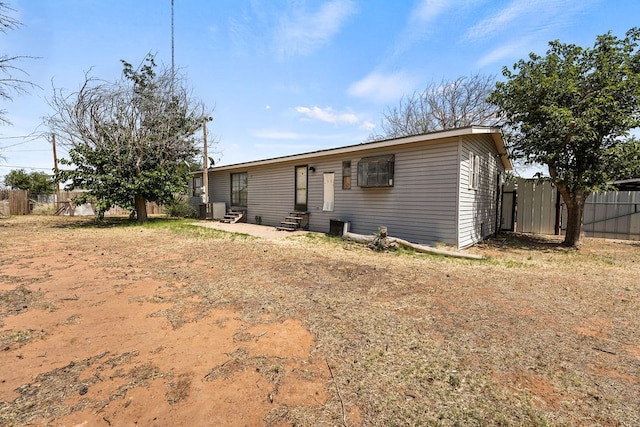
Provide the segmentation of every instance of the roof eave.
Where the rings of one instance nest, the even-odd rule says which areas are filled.
[[[468,127],[434,132],[427,134],[416,135],[393,139],[361,143],[342,147],[327,149],[304,153],[273,158],[212,167],[208,171],[221,171],[233,169],[238,169],[284,162],[301,161],[331,155],[337,155],[355,152],[365,149],[369,150],[426,141],[477,134],[491,134],[499,154],[505,154],[500,157],[505,169],[512,170],[511,163],[506,152],[500,129],[495,127],[477,126]]]

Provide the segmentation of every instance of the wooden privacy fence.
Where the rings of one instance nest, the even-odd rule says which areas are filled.
[[[28,215],[31,211],[31,205],[29,201],[29,195],[27,190],[0,190],[0,216],[21,215]]]
[[[566,229],[567,211],[561,196],[555,187],[549,182],[538,183],[534,180],[519,179],[516,183],[505,184],[504,191],[505,195],[513,193],[513,197],[504,197],[503,207],[503,219],[502,230],[516,231],[524,233],[543,234],[561,234]],[[583,222],[583,231],[585,236],[621,239],[628,240],[640,240],[640,191],[609,191],[591,195],[586,201]]]
[[[62,191],[58,193],[57,202],[58,208],[63,208],[62,213],[66,215],[74,215],[74,212],[78,211],[73,204],[72,202],[74,198],[85,194],[85,192],[79,191],[66,192]],[[104,214],[107,216],[113,215],[118,216],[123,215],[127,215],[132,211],[126,210],[118,206],[114,206]],[[147,202],[147,214],[151,215],[154,214],[163,214],[162,207],[153,202]],[[82,209],[83,213],[75,213],[75,215],[81,215],[86,214],[86,212],[92,211],[91,214],[95,214],[92,206],[87,209]],[[71,206],[75,207],[72,211]]]
[[[0,190],[0,216],[23,215],[27,215],[31,213],[33,203],[27,190]],[[57,195],[43,196],[32,195],[38,203],[51,204],[55,204],[55,208],[54,212],[64,214],[70,214],[76,210],[71,208],[73,198],[84,194],[78,191],[68,192],[61,191]],[[152,202],[147,202],[147,213],[151,215],[164,213],[162,206]],[[105,215],[127,215],[131,212],[116,206],[107,211]]]

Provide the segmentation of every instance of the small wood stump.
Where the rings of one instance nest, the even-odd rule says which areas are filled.
[[[388,234],[387,227],[383,226],[379,226],[378,232],[373,241],[368,244],[368,247],[373,250],[381,251],[386,250],[396,250],[399,246],[395,239],[389,237]]]

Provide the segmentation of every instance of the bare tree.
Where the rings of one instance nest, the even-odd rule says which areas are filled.
[[[10,101],[13,99],[12,94],[23,94],[27,92],[26,88],[35,86],[33,83],[23,78],[16,77],[16,75],[27,76],[26,72],[15,64],[19,61],[30,57],[24,56],[13,56],[2,54],[0,57],[0,99],[4,101]],[[21,23],[8,14],[14,9],[9,8],[5,2],[0,1],[0,32],[6,33],[10,30],[20,27]],[[0,124],[11,124],[6,118],[6,110],[0,108]]]
[[[439,83],[432,82],[422,91],[417,91],[407,97],[402,98],[398,106],[387,108],[384,113],[381,125],[383,133],[370,135],[369,140],[376,140],[422,134],[442,130],[459,128],[474,125],[496,125],[498,121],[498,108],[487,102],[488,96],[495,87],[495,76],[475,75],[459,77],[453,81],[443,80]]]

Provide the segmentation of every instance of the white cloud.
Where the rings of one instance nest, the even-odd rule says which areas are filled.
[[[407,23],[403,31],[395,42],[394,55],[399,55],[404,53],[410,49],[412,45],[424,39],[430,34],[439,29],[435,22],[444,14],[450,10],[457,11],[472,0],[420,0],[409,14]]]
[[[487,18],[482,20],[472,27],[467,30],[463,39],[466,40],[476,40],[488,37],[494,33],[504,30],[504,27],[513,21],[539,7],[540,1],[530,0],[514,0],[507,7]]]
[[[572,0],[513,0],[504,8],[494,13],[490,17],[483,19],[466,31],[462,41],[477,41],[493,37],[498,34],[508,32],[512,33],[529,34],[552,29],[562,25],[575,14],[589,7],[591,2],[587,0],[576,2]]]
[[[267,140],[280,140],[297,141],[301,140],[306,141],[345,141],[353,140],[354,137],[352,133],[302,133],[290,131],[283,131],[270,128],[252,130],[250,133],[252,137]],[[284,147],[289,146],[286,144],[280,144]],[[269,144],[269,146],[276,146],[277,144]],[[299,147],[301,145],[295,145]]]
[[[437,17],[443,13],[446,10],[447,6],[451,7],[454,2],[445,0],[422,0],[412,11],[410,17],[410,21],[412,25],[423,25],[435,21]]]
[[[360,129],[361,129],[369,131],[373,130],[376,126],[373,122],[370,121],[366,121],[361,124]]]
[[[498,62],[504,63],[505,59],[522,56],[522,52],[527,52],[527,49],[531,50],[532,37],[524,37],[526,38],[519,39],[507,44],[502,45],[492,50],[477,61],[476,65],[481,68]]]
[[[269,129],[260,129],[252,132],[252,136],[263,139],[291,140],[296,140],[301,139],[305,136],[295,132],[285,131],[281,131]]]
[[[279,54],[285,57],[307,54],[330,41],[340,30],[345,23],[348,17],[356,12],[355,3],[351,0],[334,0],[322,5],[316,12],[311,12],[298,8],[280,18],[275,38],[276,50]]]
[[[338,124],[355,124],[359,122],[359,118],[354,113],[335,113],[331,107],[327,107],[323,109],[316,106],[310,107],[300,107],[294,107],[297,112],[309,118],[322,121],[327,123]]]
[[[233,17],[228,20],[228,33],[233,47],[232,52],[237,55],[246,55],[249,50],[253,47],[251,19],[248,15],[244,14],[238,17]]]
[[[352,96],[369,99],[379,103],[386,103],[400,100],[404,95],[415,91],[416,78],[409,75],[403,72],[399,72],[390,74],[386,74],[379,72],[372,72],[361,80],[354,83],[348,88],[348,94]]]

